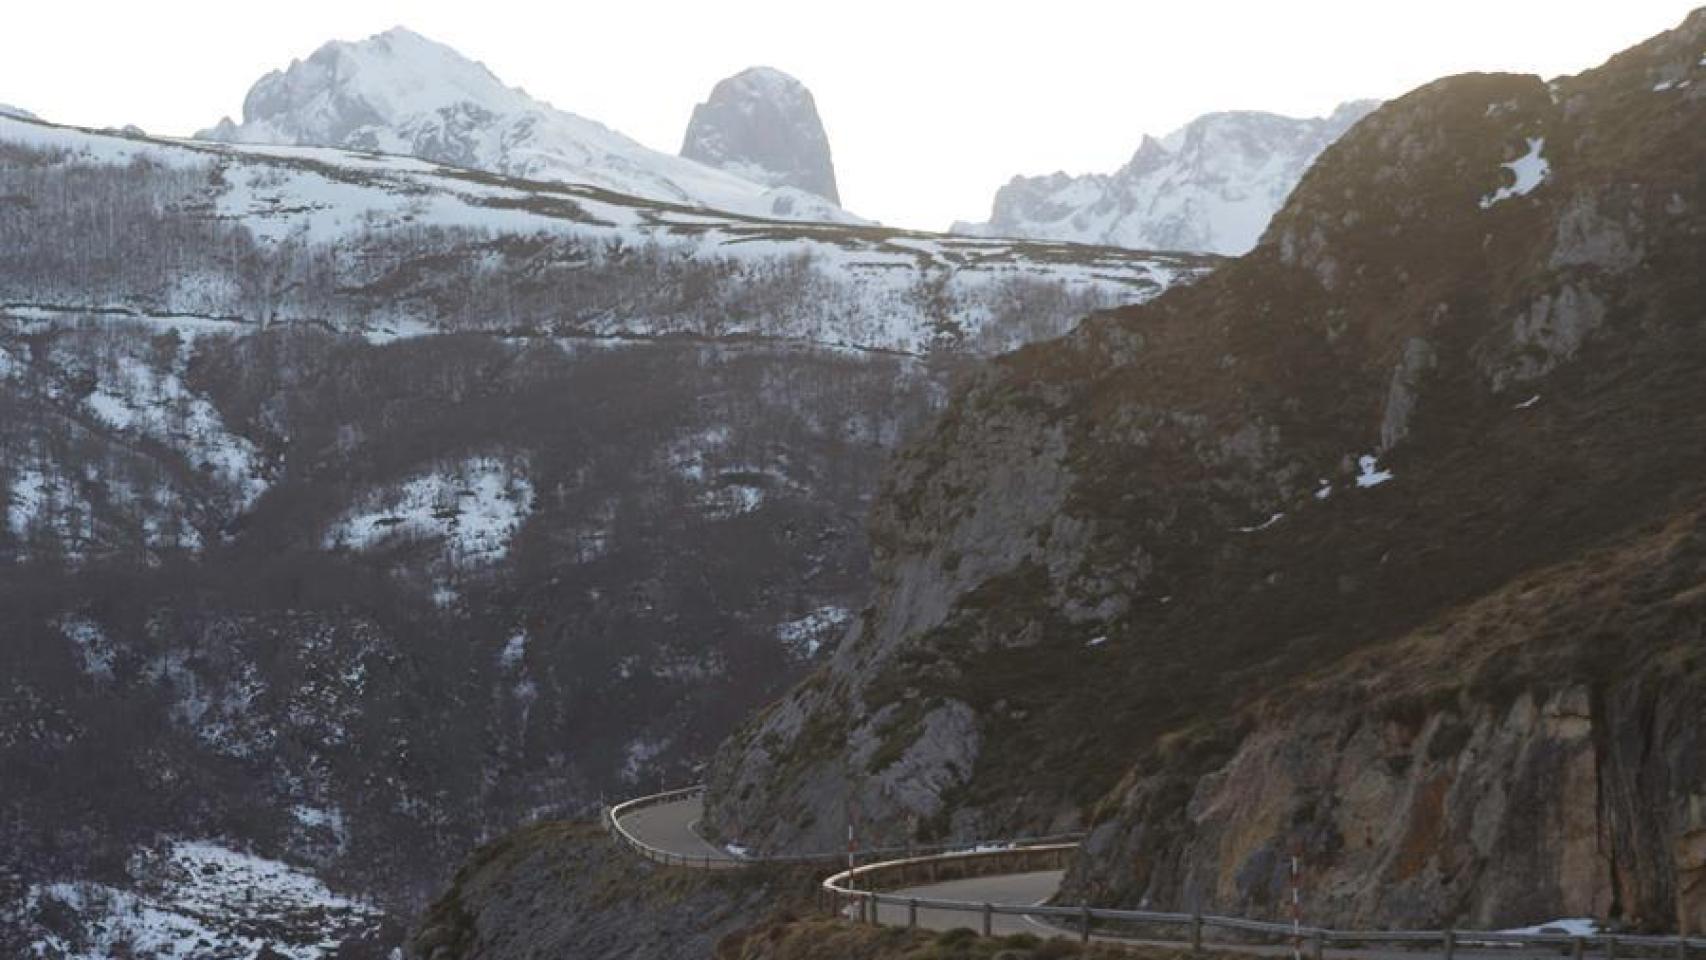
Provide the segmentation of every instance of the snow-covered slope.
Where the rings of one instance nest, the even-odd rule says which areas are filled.
[[[1378,105],[1378,101],[1356,101],[1343,104],[1327,117],[1300,119],[1253,111],[1206,114],[1160,140],[1146,135],[1130,162],[1112,174],[1069,175],[1063,172],[1037,177],[1016,177],[997,192],[989,222],[955,224],[951,232],[967,235],[1069,240],[1141,249],[1174,250],[1240,255],[1253,247],[1269,221],[1319,153]]]
[[[26,119],[37,119],[33,113],[5,103],[0,103],[0,116],[5,116]]]
[[[266,282],[254,266],[238,270],[199,241],[156,271],[142,262],[166,253],[159,242],[108,253],[101,268],[74,281],[69,263],[91,257],[86,237],[43,209],[0,225],[0,244],[16,242],[13,267],[0,280],[0,302],[328,323],[376,337],[455,330],[526,330],[553,335],[759,337],[918,353],[946,345],[993,351],[1059,333],[1089,311],[1148,299],[1173,283],[1194,279],[1213,265],[1208,259],[1065,244],[949,237],[877,227],[761,219],[639,199],[588,186],[510,180],[417,159],[330,149],[149,140],[0,117],[0,141],[32,152],[21,173],[48,188],[69,165],[91,165],[105,169],[114,202],[138,204],[136,216],[162,219],[153,231],[240,226],[280,273]],[[530,283],[485,290],[518,275]],[[40,267],[23,265],[40,253]]]
[[[799,80],[781,71],[763,66],[748,69],[717,83],[708,99],[694,108],[681,151],[682,157],[725,170],[750,181],[777,187],[796,187],[836,203],[840,202],[830,146],[811,93]]]
[[[858,219],[820,197],[791,187],[755,183],[724,171],[655,151],[599,123],[552,107],[502,83],[490,70],[449,47],[399,27],[358,42],[330,41],[306,59],[262,77],[247,94],[241,125],[226,118],[198,138],[257,144],[337,146],[357,150],[401,154],[523,178],[588,184],[635,196],[769,217],[850,222]]]

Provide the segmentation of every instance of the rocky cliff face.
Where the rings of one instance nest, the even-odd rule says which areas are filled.
[[[1061,172],[1041,177],[1016,177],[998,191],[987,223],[955,223],[952,231],[969,235],[1058,239],[1126,247],[1241,255],[1253,247],[1271,218],[1318,155],[1379,104],[1375,100],[1344,103],[1325,118],[1292,118],[1252,110],[1208,114],[1159,140],[1146,135],[1131,161],[1114,173],[1074,176]]]
[[[772,68],[756,66],[717,83],[708,100],[695,106],[680,153],[683,157],[768,186],[796,188],[840,204],[830,146],[811,93],[798,79]]]
[[[829,847],[852,815],[870,840],[1025,833],[1079,823],[1137,762],[1168,749],[1198,765],[1155,805],[1250,803],[1281,792],[1295,808],[1376,810],[1333,776],[1227,764],[1249,743],[1248,765],[1263,755],[1251,729],[1203,733],[1205,725],[1360,651],[1377,650],[1521,577],[1669,520],[1699,499],[1703,451],[1679,438],[1706,435],[1698,377],[1706,243],[1702,185],[1706,12],[1577,78],[1477,75],[1441,80],[1382,107],[1321,156],[1250,254],[1198,286],[1086,323],[1071,337],[1005,357],[966,390],[892,471],[872,521],[878,589],[828,665],[729,741],[713,766],[707,823],[756,847]],[[1405,832],[1344,833],[1372,850],[1316,879],[1341,893],[1332,916],[1388,923],[1430,915],[1490,922],[1550,919],[1581,905],[1628,922],[1657,923],[1663,892],[1693,883],[1688,723],[1649,724],[1645,747],[1606,748],[1663,699],[1643,691],[1642,650],[1614,677],[1585,664],[1511,675],[1504,695],[1460,706],[1450,739],[1432,741],[1433,709],[1411,721],[1410,744],[1467,785],[1427,779],[1428,762],[1379,789],[1426,786],[1408,878],[1387,896],[1357,894],[1367,864],[1402,860]],[[1187,891],[1209,909],[1260,906],[1262,863],[1227,857],[1188,871],[1224,829],[1226,851],[1273,850],[1289,840],[1286,818],[1223,815],[1179,828],[1173,859],[1130,860],[1132,846],[1105,840],[1080,867],[1085,887],[1124,903]],[[1482,823],[1478,851],[1547,842],[1522,870],[1569,869],[1570,883],[1504,896],[1495,863],[1477,874],[1430,840],[1470,820]],[[1587,840],[1618,783],[1649,783],[1644,801],[1617,806],[1628,841]],[[1610,775],[1635,757],[1662,757],[1663,779]],[[1200,780],[1225,767],[1261,786],[1250,796]],[[1659,848],[1674,851],[1641,879],[1605,880]],[[1526,816],[1464,817],[1463,809],[1530,802]],[[1380,724],[1368,719],[1352,752],[1383,750]],[[1264,735],[1289,743],[1316,743],[1281,723]],[[1413,879],[1431,870],[1457,878],[1444,887]],[[1403,660],[1384,663],[1401,684]]]
[[[1351,926],[1374,918],[1411,927],[1499,927],[1563,916],[1614,918],[1636,929],[1701,929],[1706,913],[1702,850],[1706,755],[1700,724],[1706,703],[1706,514],[1693,509],[1658,531],[1522,580],[1391,645],[1344,661],[1285,688],[1235,716],[1210,721],[1183,739],[1232,747],[1200,752],[1165,743],[1142,759],[1090,838],[1067,886],[1068,898],[1226,907],[1250,915],[1282,916],[1289,901],[1288,858],[1300,855],[1308,873],[1306,905],[1310,921]]]

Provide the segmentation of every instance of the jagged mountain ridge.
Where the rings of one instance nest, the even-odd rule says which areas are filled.
[[[1702,502],[1700,434],[1705,197],[1697,172],[1706,156],[1706,10],[1578,78],[1472,75],[1441,80],[1383,106],[1321,155],[1251,253],[1203,282],[997,360],[898,461],[873,512],[877,593],[827,665],[733,737],[713,764],[706,824],[754,849],[828,849],[855,803],[867,842],[970,838],[1096,826],[1066,897],[1246,915],[1284,915],[1284,854],[1300,842],[1310,850],[1311,921],[1338,926],[1511,926],[1582,914],[1643,929],[1700,928],[1705,778],[1688,713],[1701,703],[1696,507]],[[1522,627],[1521,654],[1420,691],[1396,651],[1463,628],[1473,604],[1566,561],[1606,556],[1665,527],[1673,562],[1649,565],[1641,590],[1596,592],[1593,608],[1553,620],[1613,622],[1620,595],[1640,604],[1627,615],[1659,627],[1607,636]],[[1300,730],[1304,683],[1364,652],[1381,667],[1389,714],[1352,690]],[[1270,692],[1291,710],[1255,709]],[[1551,789],[1546,776],[1567,772],[1570,789]],[[1351,763],[1330,763],[1353,734]]]
[[[1324,118],[1299,119],[1250,110],[1206,114],[1160,140],[1146,135],[1130,161],[1113,174],[1017,176],[997,192],[990,219],[982,223],[955,223],[950,232],[978,236],[1003,236],[1063,240],[1118,246],[1240,255],[1251,249],[1274,213],[1319,153],[1378,105],[1377,101],[1345,102]]]
[[[330,41],[306,59],[260,78],[245,98],[242,124],[226,118],[196,137],[235,143],[324,146],[404,155],[521,178],[584,184],[650,199],[759,216],[814,221],[863,222],[834,203],[793,187],[755,183],[724,171],[647,148],[602,124],[554,108],[502,83],[490,70],[445,46],[399,26],[359,42]]]
[[[831,149],[811,92],[798,79],[771,67],[753,67],[718,82],[707,100],[695,106],[679,155],[770,187],[794,187],[840,204]]]

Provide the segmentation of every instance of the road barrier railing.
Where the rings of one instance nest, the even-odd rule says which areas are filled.
[[[1006,850],[952,853],[874,863],[833,874],[820,887],[836,912],[869,924],[887,923],[917,927],[919,910],[964,914],[967,927],[991,936],[995,916],[1027,917],[1062,936],[1111,942],[1151,940],[1188,944],[1195,953],[1218,946],[1247,946],[1252,943],[1288,944],[1300,935],[1304,951],[1318,960],[1328,948],[1361,948],[1375,945],[1422,950],[1450,957],[1465,948],[1554,947],[1558,956],[1679,958],[1706,957],[1706,938],[1621,934],[1519,933],[1445,930],[1423,931],[1341,930],[1210,914],[1117,909],[1051,904],[1023,905],[916,897],[892,891],[952,880],[1064,868],[1077,844],[1045,844]]]
[[[820,892],[835,912],[872,924],[891,922],[917,927],[920,909],[965,914],[966,926],[990,935],[995,916],[1029,917],[1064,936],[1115,942],[1148,939],[1189,944],[1194,953],[1216,946],[1248,946],[1251,942],[1285,944],[1301,935],[1305,953],[1318,960],[1328,948],[1361,948],[1375,945],[1435,952],[1450,960],[1461,949],[1551,948],[1558,957],[1651,958],[1666,960],[1706,960],[1706,938],[1614,933],[1523,933],[1459,930],[1406,931],[1344,930],[1198,913],[1165,912],[1043,904],[1009,904],[912,897],[893,892],[905,888],[986,876],[1064,869],[1084,836],[1077,833],[1009,840],[923,846],[882,847],[861,851],[862,858],[893,857],[839,871],[821,881]],[[605,827],[614,839],[641,857],[664,865],[721,871],[767,865],[810,865],[832,869],[847,865],[846,852],[788,855],[687,855],[648,844],[623,825],[624,818],[651,807],[703,797],[705,786],[697,785],[630,800],[605,809]]]
[[[607,808],[604,814],[605,829],[618,841],[646,859],[666,865],[703,869],[726,869],[767,865],[821,866],[832,869],[847,864],[846,851],[779,855],[771,854],[742,856],[729,852],[718,855],[687,855],[662,849],[646,842],[622,824],[623,819],[648,808],[702,797],[705,791],[704,785],[694,785],[626,801]],[[881,846],[859,851],[858,858],[867,860],[885,857],[909,857],[948,852],[997,851],[1014,847],[1044,843],[1062,843],[1073,846],[1084,837],[1082,833],[1067,833],[1016,840],[986,841],[968,841],[946,844]]]

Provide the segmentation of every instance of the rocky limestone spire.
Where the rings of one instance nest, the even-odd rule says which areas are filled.
[[[682,157],[731,172],[743,178],[774,187],[793,186],[839,204],[839,198],[831,152],[812,94],[798,79],[770,67],[754,67],[718,82],[707,100],[695,107],[680,153]]]

